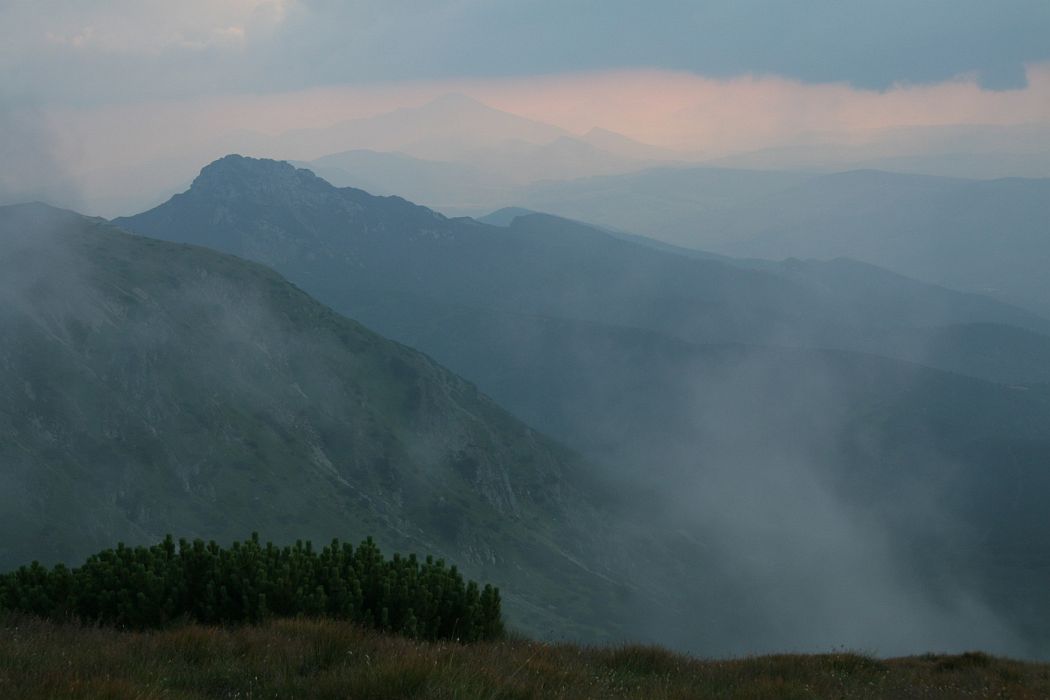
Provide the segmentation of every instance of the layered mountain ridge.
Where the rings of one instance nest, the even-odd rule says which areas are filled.
[[[1050,544],[1040,533],[1042,464],[1050,455],[1045,433],[1050,407],[1045,386],[1046,321],[1035,314],[977,295],[956,293],[851,261],[774,263],[701,256],[608,233],[580,223],[543,215],[521,215],[503,227],[444,217],[401,199],[330,186],[311,174],[280,163],[230,157],[212,164],[190,190],[155,209],[118,223],[144,235],[205,244],[272,265],[329,305],[457,370],[519,416],[604,464],[623,493],[656,493],[650,522],[665,532],[685,532],[701,546],[706,576],[693,587],[693,613],[731,649],[760,637],[773,648],[826,641],[828,629],[849,636],[830,609],[861,606],[848,592],[874,586],[914,619],[952,618],[958,635],[970,624],[992,630],[1004,624],[1029,641],[1044,639],[1032,621]],[[890,618],[868,620],[865,638],[899,646],[905,628]],[[224,181],[259,180],[234,195],[205,185],[225,169]],[[798,565],[814,556],[831,563],[820,569]],[[270,195],[267,184],[280,181],[292,190]],[[842,541],[828,541],[829,532],[854,533]],[[767,597],[785,586],[787,600]]]
[[[352,188],[337,189],[311,173],[279,162],[229,156],[205,168],[191,189],[152,211],[114,222],[149,235],[210,246],[273,265],[327,301],[354,316],[363,312],[375,290],[458,306],[489,308],[648,329],[691,342],[733,342],[839,348],[893,355],[873,334],[896,328],[936,340],[942,328],[964,323],[1001,323],[1050,334],[1050,321],[1003,303],[911,281],[867,265],[850,267],[848,262],[770,264],[689,256],[613,236],[587,225],[543,215],[516,217],[509,227],[488,227],[470,219],[451,219],[397,197],[376,197]],[[901,358],[937,366],[937,359],[907,352]],[[340,267],[353,265],[356,274],[345,280]],[[865,281],[859,292],[853,283],[859,278]]]

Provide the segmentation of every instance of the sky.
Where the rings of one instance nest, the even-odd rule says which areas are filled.
[[[807,0],[801,4],[776,0],[663,0],[641,3],[630,0],[350,0],[186,0],[176,3],[147,0],[5,0],[0,5],[0,54],[5,76],[4,97],[44,102],[86,103],[222,93],[288,91],[325,85],[479,77],[525,76],[645,68],[687,72],[717,79],[745,75],[775,75],[808,83],[846,83],[854,87],[882,90],[897,84],[929,84],[971,75],[984,87],[1000,90],[1025,86],[1025,65],[1050,60],[1050,4],[1042,0],[879,0]]]
[[[19,181],[41,180],[51,192],[59,169],[70,179],[69,190],[83,189],[87,174],[118,169],[125,163],[170,159],[239,129],[272,134],[418,105],[448,92],[465,93],[490,105],[581,134],[597,126],[682,153],[715,155],[797,143],[824,133],[847,139],[877,129],[973,124],[1050,126],[1050,3],[1045,0],[883,0],[879,2],[750,0],[691,1],[563,0],[182,0],[178,3],[149,0],[0,0],[0,155],[9,163],[24,163]],[[10,172],[0,178],[0,190],[12,187]]]

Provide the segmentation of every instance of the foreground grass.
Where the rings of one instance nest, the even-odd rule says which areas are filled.
[[[1024,663],[975,654],[915,657],[882,661],[851,654],[765,656],[729,661],[701,661],[652,647],[591,648],[517,640],[469,644],[415,642],[329,621],[283,620],[256,627],[222,629],[188,626],[152,633],[133,633],[15,618],[0,621],[0,697],[5,698],[686,698],[958,698],[973,697],[1050,698],[1050,665]]]

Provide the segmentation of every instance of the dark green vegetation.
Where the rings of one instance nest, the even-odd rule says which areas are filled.
[[[75,620],[140,630],[167,626],[177,621],[193,621],[204,624],[257,624],[271,618],[309,616],[351,621],[360,625],[420,639],[450,639],[470,642],[503,636],[499,591],[488,584],[481,590],[474,581],[466,582],[456,569],[428,556],[421,564],[414,555],[386,560],[370,537],[356,548],[334,541],[317,552],[309,541],[282,548],[259,542],[257,536],[224,549],[214,542],[180,540],[177,546],[170,536],[157,546],[128,548],[122,544],[89,557],[83,565],[72,569],[60,564],[49,570],[36,562],[0,576],[0,612],[19,612],[61,621]]]
[[[1044,626],[1050,538],[1042,495],[1050,488],[1050,393],[1045,385],[1050,358],[1047,320],[1003,303],[928,285],[853,261],[769,263],[718,259],[613,236],[589,226],[547,216],[520,216],[504,228],[444,217],[402,200],[333,187],[310,173],[271,161],[228,157],[207,167],[188,192],[121,224],[147,235],[204,244],[272,265],[334,308],[435,357],[530,423],[606,465],[653,529],[676,533],[680,574],[652,570],[679,598],[695,631],[678,638],[661,622],[662,639],[711,652],[777,649],[869,643],[880,648],[948,647],[976,634],[1001,648],[1040,654],[1050,645]]]
[[[35,698],[273,698],[499,698],[503,699],[594,698],[684,699],[701,698],[902,698],[956,700],[963,697],[1035,699],[1050,696],[1050,667],[972,653],[879,660],[852,653],[765,656],[723,661],[697,660],[645,645],[595,648],[512,640],[467,645],[413,641],[331,621],[283,620],[233,630],[186,626],[155,633],[132,633],[12,618],[0,625],[0,696]]]
[[[510,624],[533,633],[597,639],[635,629],[632,605],[659,595],[632,583],[630,564],[664,556],[659,538],[626,524],[614,528],[609,498],[593,485],[592,468],[569,451],[523,425],[462,380],[415,351],[378,336],[320,304],[267,268],[201,248],[160,242],[123,233],[107,223],[39,206],[0,208],[0,466],[0,571],[31,561],[73,564],[116,541],[151,545],[171,531],[227,543],[252,530],[273,541],[360,539],[371,533],[385,550],[421,552],[456,562],[467,575],[499,585]]]

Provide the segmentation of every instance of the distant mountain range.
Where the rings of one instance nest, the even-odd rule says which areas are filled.
[[[197,143],[183,143],[166,150],[161,143],[138,161],[133,153],[119,164],[68,174],[73,193],[90,211],[108,215],[153,206],[186,187],[202,163],[229,152],[286,159],[307,165],[337,185],[362,187],[376,194],[397,194],[450,214],[476,215],[506,206],[521,206],[610,226],[608,219],[591,216],[596,211],[608,217],[621,210],[652,225],[681,218],[683,203],[715,204],[727,189],[717,178],[728,177],[728,190],[739,189],[740,179],[762,182],[763,176],[731,174],[730,168],[766,171],[771,180],[860,169],[872,169],[984,179],[1007,176],[1050,177],[1050,155],[1045,128],[984,126],[893,129],[865,134],[827,134],[781,148],[716,157],[691,150],[654,147],[600,127],[578,133],[496,109],[467,96],[450,94],[423,104],[369,117],[345,120],[323,128],[299,129],[273,135],[237,129]],[[592,185],[574,179],[637,173],[642,177],[633,185],[641,187],[651,179],[641,171],[653,168],[695,169],[700,165],[716,177],[696,182],[691,174],[664,179],[666,190],[643,192],[629,188],[622,203],[614,191],[581,192]],[[0,203],[13,201],[18,192],[31,193],[11,177],[7,193],[0,191]],[[629,217],[620,219],[620,228],[655,235]],[[612,208],[595,200],[611,195]],[[765,191],[761,187],[744,195],[759,196]],[[705,245],[695,237],[688,245]]]
[[[412,157],[426,169],[428,160],[452,166],[447,174],[451,178],[464,175],[463,166],[484,172],[499,181],[519,185],[542,179],[560,179],[599,174],[628,172],[660,162],[680,160],[681,156],[659,148],[646,145],[606,130],[596,129],[579,136],[557,127],[492,108],[467,96],[452,94],[438,98],[419,107],[403,108],[379,116],[349,120],[325,128],[290,131],[274,137],[243,134],[237,148],[247,153],[274,154],[303,161],[320,160],[319,167],[342,167],[357,175],[353,151],[371,151],[374,165],[380,153],[390,153],[391,166]],[[468,188],[471,180],[468,174],[458,186]]]
[[[708,165],[734,168],[807,170],[812,172],[829,173],[860,169],[877,169],[903,173],[979,179],[997,179],[1011,177],[1050,178],[1050,128],[1037,124],[1002,125],[974,124],[894,127],[858,133],[816,135],[801,139],[800,143],[735,154],[709,161]]]
[[[989,295],[1043,312],[1050,313],[1050,279],[1043,273],[1050,261],[1050,245],[1045,234],[1050,228],[1050,179],[1014,179],[971,181],[861,171],[818,178],[798,186],[751,201],[692,223],[691,230],[717,232],[716,251],[773,258],[786,254],[803,257],[848,255],[930,282]]]
[[[77,200],[85,203],[87,210],[109,216],[158,204],[187,186],[203,163],[230,151],[302,162],[333,156],[315,168],[338,182],[345,176],[382,194],[385,182],[395,185],[390,191],[433,205],[496,208],[505,200],[494,195],[505,185],[519,187],[536,180],[628,172],[661,163],[674,162],[688,156],[638,142],[598,127],[577,135],[558,127],[498,110],[466,96],[451,93],[419,106],[402,108],[376,116],[346,120],[323,128],[297,129],[275,135],[240,129],[168,150],[161,143],[149,157],[132,154],[125,161],[76,174]],[[0,184],[0,204],[18,201],[33,192],[20,185],[17,177]],[[444,173],[436,180],[426,177],[427,171]],[[340,174],[340,163],[347,167],[348,175]],[[481,182],[476,181],[476,172],[484,174]],[[415,170],[424,169],[422,177]]]
[[[826,262],[727,260],[635,240],[555,217],[525,215],[502,227],[446,217],[398,198],[341,189],[288,164],[229,156],[205,168],[189,190],[150,212],[114,222],[130,230],[163,239],[206,245],[271,265],[318,298],[384,334],[424,350],[527,420],[610,466],[609,476],[633,494],[654,493],[653,521],[665,531],[691,532],[712,568],[702,587],[723,597],[694,608],[730,647],[756,635],[773,645],[814,643],[819,630],[838,629],[818,612],[850,603],[851,576],[864,576],[900,606],[922,605],[922,616],[997,629],[995,619],[1043,645],[1047,641],[1030,621],[1046,600],[1038,594],[1050,548],[1041,525],[1050,399],[1046,386],[1047,321],[1034,314],[980,296],[953,292],[848,260]],[[790,564],[819,554],[813,543],[840,529],[854,535],[826,544],[836,558],[813,580],[814,569]],[[816,596],[811,620],[790,617],[805,590]],[[787,599],[766,599],[772,576],[784,578]],[[872,620],[867,630],[893,637],[886,620]],[[741,554],[761,547],[766,559]],[[738,617],[746,604],[755,617]]]
[[[336,186],[354,186],[380,196],[403,196],[420,203],[450,203],[470,209],[487,209],[490,202],[502,202],[512,198],[516,187],[513,178],[503,170],[491,171],[477,165],[420,159],[396,152],[383,152],[361,149],[332,154],[312,161],[289,161],[298,167],[307,168]]]
[[[880,339],[892,328],[934,341],[945,327],[967,323],[1006,324],[1038,333],[1050,333],[1050,322],[1030,312],[982,297],[953,292],[850,261],[765,263],[689,255],[613,235],[588,225],[538,214],[515,219],[509,227],[486,226],[472,219],[450,219],[396,197],[376,197],[358,189],[337,189],[311,173],[278,162],[230,156],[204,169],[190,190],[158,208],[132,218],[114,220],[118,225],[157,237],[211,246],[271,265],[323,299],[357,318],[368,318],[368,304],[400,297],[455,307],[478,308],[645,329],[686,341],[836,347],[891,355]],[[1047,377],[1040,364],[1018,360],[1014,367],[1031,367],[1031,376],[1012,375],[1011,380],[1042,381]],[[998,380],[975,369],[986,359],[982,354],[972,368],[953,364],[950,369]],[[917,357],[909,351],[901,358],[938,366],[937,357]]]
[[[1042,273],[1050,263],[1050,250],[1045,233],[1050,229],[1050,179],[1007,179],[982,181],[870,171],[855,171],[825,175],[691,168],[659,168],[630,174],[588,178],[566,183],[539,183],[520,190],[511,204],[652,237],[664,242],[728,255],[772,259],[853,257],[934,284],[988,295],[1050,316],[1050,277]]]
[[[533,151],[537,168],[496,151],[494,164],[482,159],[471,164],[422,160],[398,153],[350,151],[302,163],[338,186],[359,186],[379,194],[399,194],[452,215],[478,216],[504,206],[551,214],[645,236],[670,244],[734,256],[770,259],[850,257],[931,283],[988,295],[1050,316],[1050,285],[1042,271],[1050,264],[1050,251],[1042,235],[1050,226],[1050,179],[974,180],[862,170],[821,175],[796,171],[748,170],[677,164],[648,167],[637,161],[629,173],[610,163],[610,172],[574,179],[556,164],[572,157],[566,138]],[[587,159],[589,170],[600,170],[601,157],[593,153]]]

